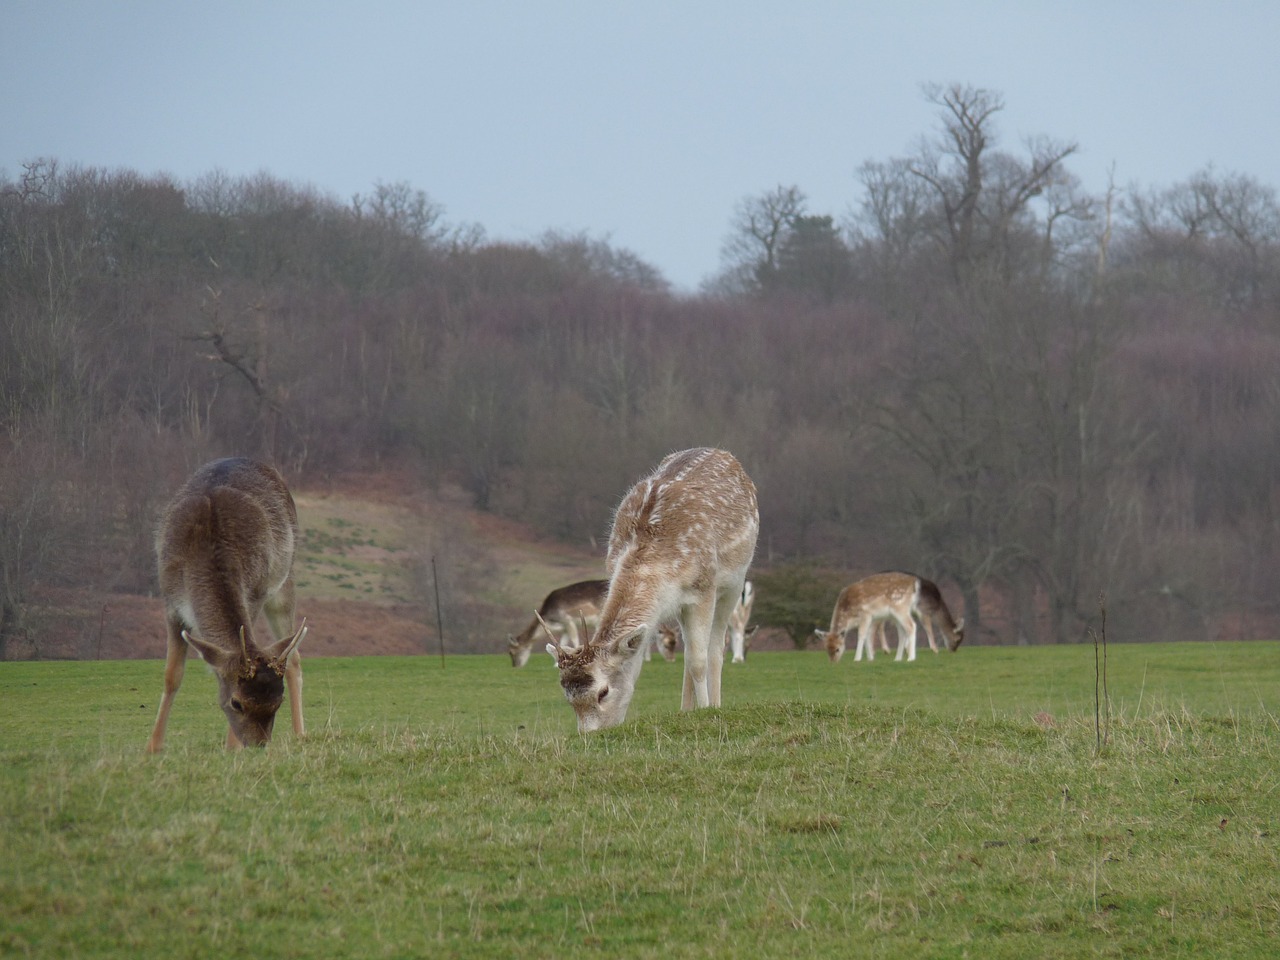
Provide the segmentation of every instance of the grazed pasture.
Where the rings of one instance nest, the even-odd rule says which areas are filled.
[[[726,670],[724,709],[679,714],[680,664],[647,664],[626,724],[581,738],[545,655],[514,671],[505,655],[307,660],[305,698],[310,738],[297,743],[283,722],[268,750],[225,754],[212,676],[192,668],[173,712],[165,755],[142,754],[162,681],[158,661],[0,664],[0,953],[13,956],[152,957],[630,956],[1035,957],[1121,956],[1272,957],[1280,930],[1280,644],[1110,645],[1110,740],[1095,749],[1093,648],[973,648],[903,663],[828,664],[823,653],[762,653]]]

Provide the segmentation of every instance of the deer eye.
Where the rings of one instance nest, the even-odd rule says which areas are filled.
[[[241,700],[233,697],[230,701],[230,708],[237,713],[244,713],[244,706]]]
[[[609,688],[605,685],[600,691],[598,695],[598,702],[601,703],[605,700],[609,692]]]

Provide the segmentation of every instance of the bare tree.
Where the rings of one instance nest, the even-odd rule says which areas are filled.
[[[994,91],[956,83],[946,87],[931,83],[925,87],[926,98],[941,109],[942,136],[925,144],[909,164],[909,171],[931,188],[938,213],[933,231],[936,244],[945,250],[954,280],[961,283],[986,264],[1002,277],[1011,275],[1016,232],[1028,217],[1031,202],[1056,185],[1068,182],[1062,163],[1078,149],[1075,143],[1059,143],[1043,137],[1029,141],[1026,160],[992,149],[996,134],[994,116],[1005,108],[1003,97]]]
[[[1175,269],[1174,280],[1181,285],[1198,281],[1204,291],[1232,305],[1258,305],[1280,296],[1280,202],[1274,189],[1242,174],[1216,175],[1211,168],[1196,172],[1188,181],[1163,190],[1132,192],[1125,207],[1135,240],[1129,244],[1138,259],[1153,267],[1164,262]]]
[[[722,247],[721,258],[724,265],[723,274],[728,286],[736,292],[757,292],[766,286],[777,269],[783,244],[797,218],[805,215],[807,199],[797,186],[778,186],[762,195],[743,199],[735,209],[730,232]]]

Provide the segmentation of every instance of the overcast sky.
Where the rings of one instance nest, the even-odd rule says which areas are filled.
[[[714,272],[736,202],[784,183],[807,193],[810,212],[843,217],[860,196],[855,171],[862,161],[904,155],[936,126],[937,112],[921,95],[921,84],[959,82],[1002,92],[1008,108],[997,118],[1003,146],[1016,150],[1025,137],[1041,134],[1080,143],[1070,166],[1090,189],[1102,190],[1113,163],[1119,185],[1169,186],[1208,164],[1280,186],[1280,1],[1101,0],[918,2],[907,0],[568,2],[241,0],[0,0],[0,170],[12,177],[33,157],[191,179],[218,168],[233,175],[265,172],[345,201],[381,182],[408,181],[443,207],[449,222],[481,225],[490,239],[531,240],[547,230],[581,231],[631,250],[689,291]]]

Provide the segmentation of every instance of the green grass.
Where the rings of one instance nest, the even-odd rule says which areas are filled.
[[[1280,925],[1280,643],[1113,646],[1109,649],[1110,743],[1095,750],[1093,648],[974,648],[904,664],[829,664],[821,653],[754,654],[745,666],[726,667],[724,709],[679,714],[680,664],[647,663],[626,725],[579,738],[546,656],[516,672],[504,655],[438,658],[322,659],[306,661],[307,740],[294,741],[285,712],[269,749],[225,754],[212,677],[193,663],[173,713],[165,755],[143,755],[162,678],[159,662],[0,663],[0,956],[499,957],[503,956],[1274,957]]]
[[[413,521],[408,511],[396,507],[371,503],[354,504],[345,498],[299,495],[300,536],[296,569],[297,587],[309,598],[356,598],[378,602],[407,602],[412,592],[406,568]]]

